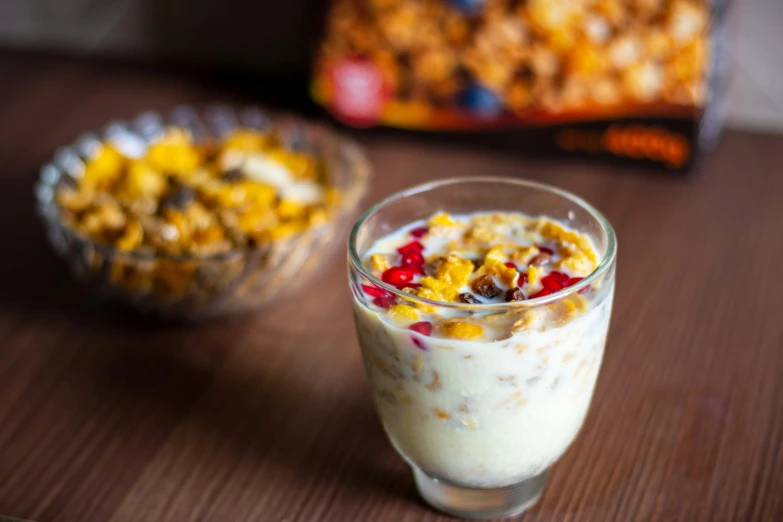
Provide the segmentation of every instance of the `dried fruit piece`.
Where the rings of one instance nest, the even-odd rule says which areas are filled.
[[[183,185],[178,185],[165,197],[161,203],[162,208],[170,208],[179,210],[183,210],[195,200],[195,191],[190,187]]]
[[[410,231],[410,235],[416,238],[420,238],[428,233],[429,230],[428,227],[418,227],[416,228],[415,228]]]
[[[382,275],[382,280],[387,283],[395,286],[399,286],[412,280],[414,276],[413,272],[407,269],[400,267],[392,267],[384,272]]]
[[[537,247],[541,253],[544,253],[549,255],[550,256],[554,255],[554,250],[547,247],[542,246],[538,245]]]
[[[486,274],[485,274],[475,279],[471,284],[471,287],[476,294],[489,299],[493,298],[499,295],[503,291],[496,286],[492,277]]]
[[[551,254],[543,252],[534,257],[530,262],[530,266],[543,266],[551,262]]]
[[[510,289],[506,292],[505,297],[506,302],[510,302],[521,301],[525,300],[526,298],[523,292],[519,288],[515,287]]]
[[[245,179],[244,173],[238,168],[233,168],[223,172],[222,179],[227,182],[235,182],[240,181]]]
[[[482,304],[480,303],[482,302],[475,298],[472,294],[468,293],[461,293],[458,298],[460,302],[468,304]]]
[[[417,322],[412,324],[407,328],[418,333],[422,335],[429,336],[431,335],[433,328],[432,323],[427,321]]]

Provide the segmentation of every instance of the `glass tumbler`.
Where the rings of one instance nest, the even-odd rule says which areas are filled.
[[[371,208],[356,223],[349,238],[349,282],[352,292],[355,323],[364,364],[381,422],[394,448],[411,465],[419,493],[430,505],[446,513],[469,518],[494,518],[519,514],[538,500],[545,485],[547,472],[577,436],[589,407],[603,354],[611,314],[615,274],[616,240],[611,225],[595,208],[573,194],[539,183],[509,178],[479,177],[441,180],[401,191]],[[596,270],[577,284],[549,296],[509,303],[473,304],[434,301],[411,295],[381,281],[362,263],[367,252],[377,240],[416,220],[424,219],[441,210],[454,215],[481,212],[517,212],[554,219],[591,238],[601,259]],[[468,318],[498,334],[490,341],[470,341],[428,336],[397,326],[382,313],[391,301],[410,304],[445,318]]]

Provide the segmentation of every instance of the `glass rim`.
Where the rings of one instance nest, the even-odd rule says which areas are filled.
[[[471,311],[502,311],[513,309],[528,308],[555,302],[579,292],[587,287],[606,272],[615,263],[617,248],[616,236],[613,228],[605,216],[592,205],[577,195],[552,185],[530,180],[501,176],[469,176],[445,178],[419,184],[394,193],[373,205],[360,216],[352,228],[348,241],[349,260],[353,268],[375,285],[398,297],[431,306]],[[607,237],[607,249],[596,269],[577,283],[567,288],[546,296],[511,302],[471,304],[431,300],[405,292],[379,279],[364,265],[356,249],[356,242],[359,231],[366,221],[383,208],[394,201],[450,185],[478,182],[483,183],[500,183],[542,190],[561,197],[581,207],[597,220]]]

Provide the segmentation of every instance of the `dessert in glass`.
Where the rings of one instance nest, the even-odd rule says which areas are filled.
[[[547,471],[576,438],[588,410],[603,355],[613,300],[616,247],[615,235],[608,221],[588,203],[562,190],[534,182],[505,178],[484,177],[442,180],[405,190],[372,207],[355,225],[349,241],[349,274],[357,333],[367,375],[382,424],[396,450],[412,467],[419,492],[429,504],[447,513],[470,518],[492,518],[518,514],[534,503],[543,492]]]

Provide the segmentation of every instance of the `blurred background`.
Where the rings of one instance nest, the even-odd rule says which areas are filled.
[[[175,62],[180,67],[204,68],[237,71],[278,81],[289,80],[300,87],[299,96],[304,92],[313,49],[321,32],[327,0],[304,0],[285,2],[253,2],[196,0],[5,0],[0,3],[0,47],[61,53],[135,61]],[[783,3],[778,0],[745,0],[729,2],[730,12],[727,20],[729,79],[729,124],[749,129],[783,130],[783,35],[778,29],[783,23]]]

